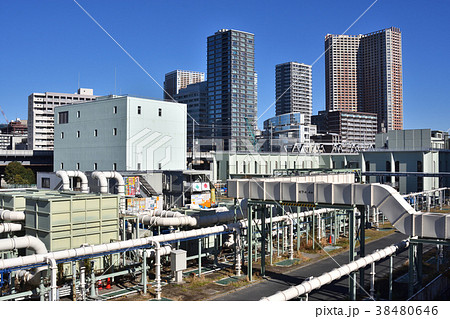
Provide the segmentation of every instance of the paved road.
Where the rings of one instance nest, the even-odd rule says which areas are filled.
[[[303,282],[305,278],[312,276],[318,276],[322,274],[349,262],[348,251],[329,258],[320,260],[284,274],[270,273],[266,271],[267,279],[259,283],[226,295],[218,297],[212,300],[233,301],[237,301],[241,300],[246,301],[259,300],[263,297],[272,295],[277,292],[284,290],[294,285],[297,285]],[[309,300],[338,300],[345,299],[348,295],[348,277],[344,277],[343,279],[322,287],[321,289],[309,295]],[[408,236],[397,232],[380,239],[366,244],[366,256],[377,249],[381,249],[399,242]],[[388,272],[389,260],[377,265],[376,270],[377,273],[376,277],[381,277]],[[405,262],[408,258],[408,254],[406,250],[398,256],[394,258],[394,267],[399,266]],[[370,270],[366,270],[366,274],[367,282]]]

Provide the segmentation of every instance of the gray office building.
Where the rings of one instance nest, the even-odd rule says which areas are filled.
[[[207,63],[208,107],[208,121],[212,138],[217,139],[223,139],[224,150],[244,150],[248,149],[251,138],[254,133],[257,108],[256,102],[257,94],[255,85],[256,79],[254,63],[254,34],[241,31],[222,29],[207,38]]]
[[[311,65],[295,62],[288,62],[286,63],[276,65],[276,116],[288,113],[296,113],[298,112],[304,115],[305,124],[311,124],[312,106],[312,76]]]
[[[205,81],[187,85],[187,87],[179,90],[178,94],[174,95],[174,99],[179,102],[187,105],[187,110],[188,114],[187,119],[187,147],[188,151],[192,151],[193,141],[193,135],[196,140],[207,138],[208,127],[207,118],[207,82]],[[194,130],[192,129],[194,124]]]

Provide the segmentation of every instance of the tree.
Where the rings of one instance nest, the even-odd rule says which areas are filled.
[[[25,168],[21,163],[17,162],[11,162],[6,166],[5,171],[5,181],[9,184],[34,184],[35,182],[35,176],[33,172],[30,168]]]

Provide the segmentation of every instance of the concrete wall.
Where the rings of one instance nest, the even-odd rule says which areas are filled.
[[[387,133],[376,134],[376,148],[382,148],[387,145],[387,149],[398,150],[418,150],[427,149],[431,148],[431,129],[415,129],[413,130],[394,130]]]

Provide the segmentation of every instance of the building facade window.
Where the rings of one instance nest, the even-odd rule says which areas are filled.
[[[114,106],[113,109],[113,114],[117,114],[117,108],[118,110],[117,106]]]
[[[77,131],[77,138],[80,138],[81,132],[79,131]]]
[[[80,163],[76,163],[76,170],[80,170]]]
[[[97,170],[98,166],[97,163],[94,163],[94,170]]]
[[[61,139],[64,139],[64,132],[61,132]]]
[[[113,163],[113,167],[112,165],[113,168],[112,168],[115,172],[117,169],[117,163]]]
[[[140,115],[141,113],[141,106],[138,106],[137,109],[137,114]]]
[[[117,128],[113,128],[112,134],[114,135],[112,136],[116,136],[117,134]]]
[[[42,188],[46,188],[49,189],[50,187],[50,178],[44,178],[44,176],[41,180],[41,182]]]
[[[98,130],[96,129],[94,129],[94,137],[97,137],[98,135]]]
[[[158,116],[161,117],[162,115],[162,110],[160,107],[158,110]]]
[[[80,118],[80,111],[77,111],[76,116],[77,114],[77,118]]]
[[[69,120],[69,118],[68,111],[63,111],[65,112],[59,112],[58,115],[58,123],[61,124],[67,124]]]

